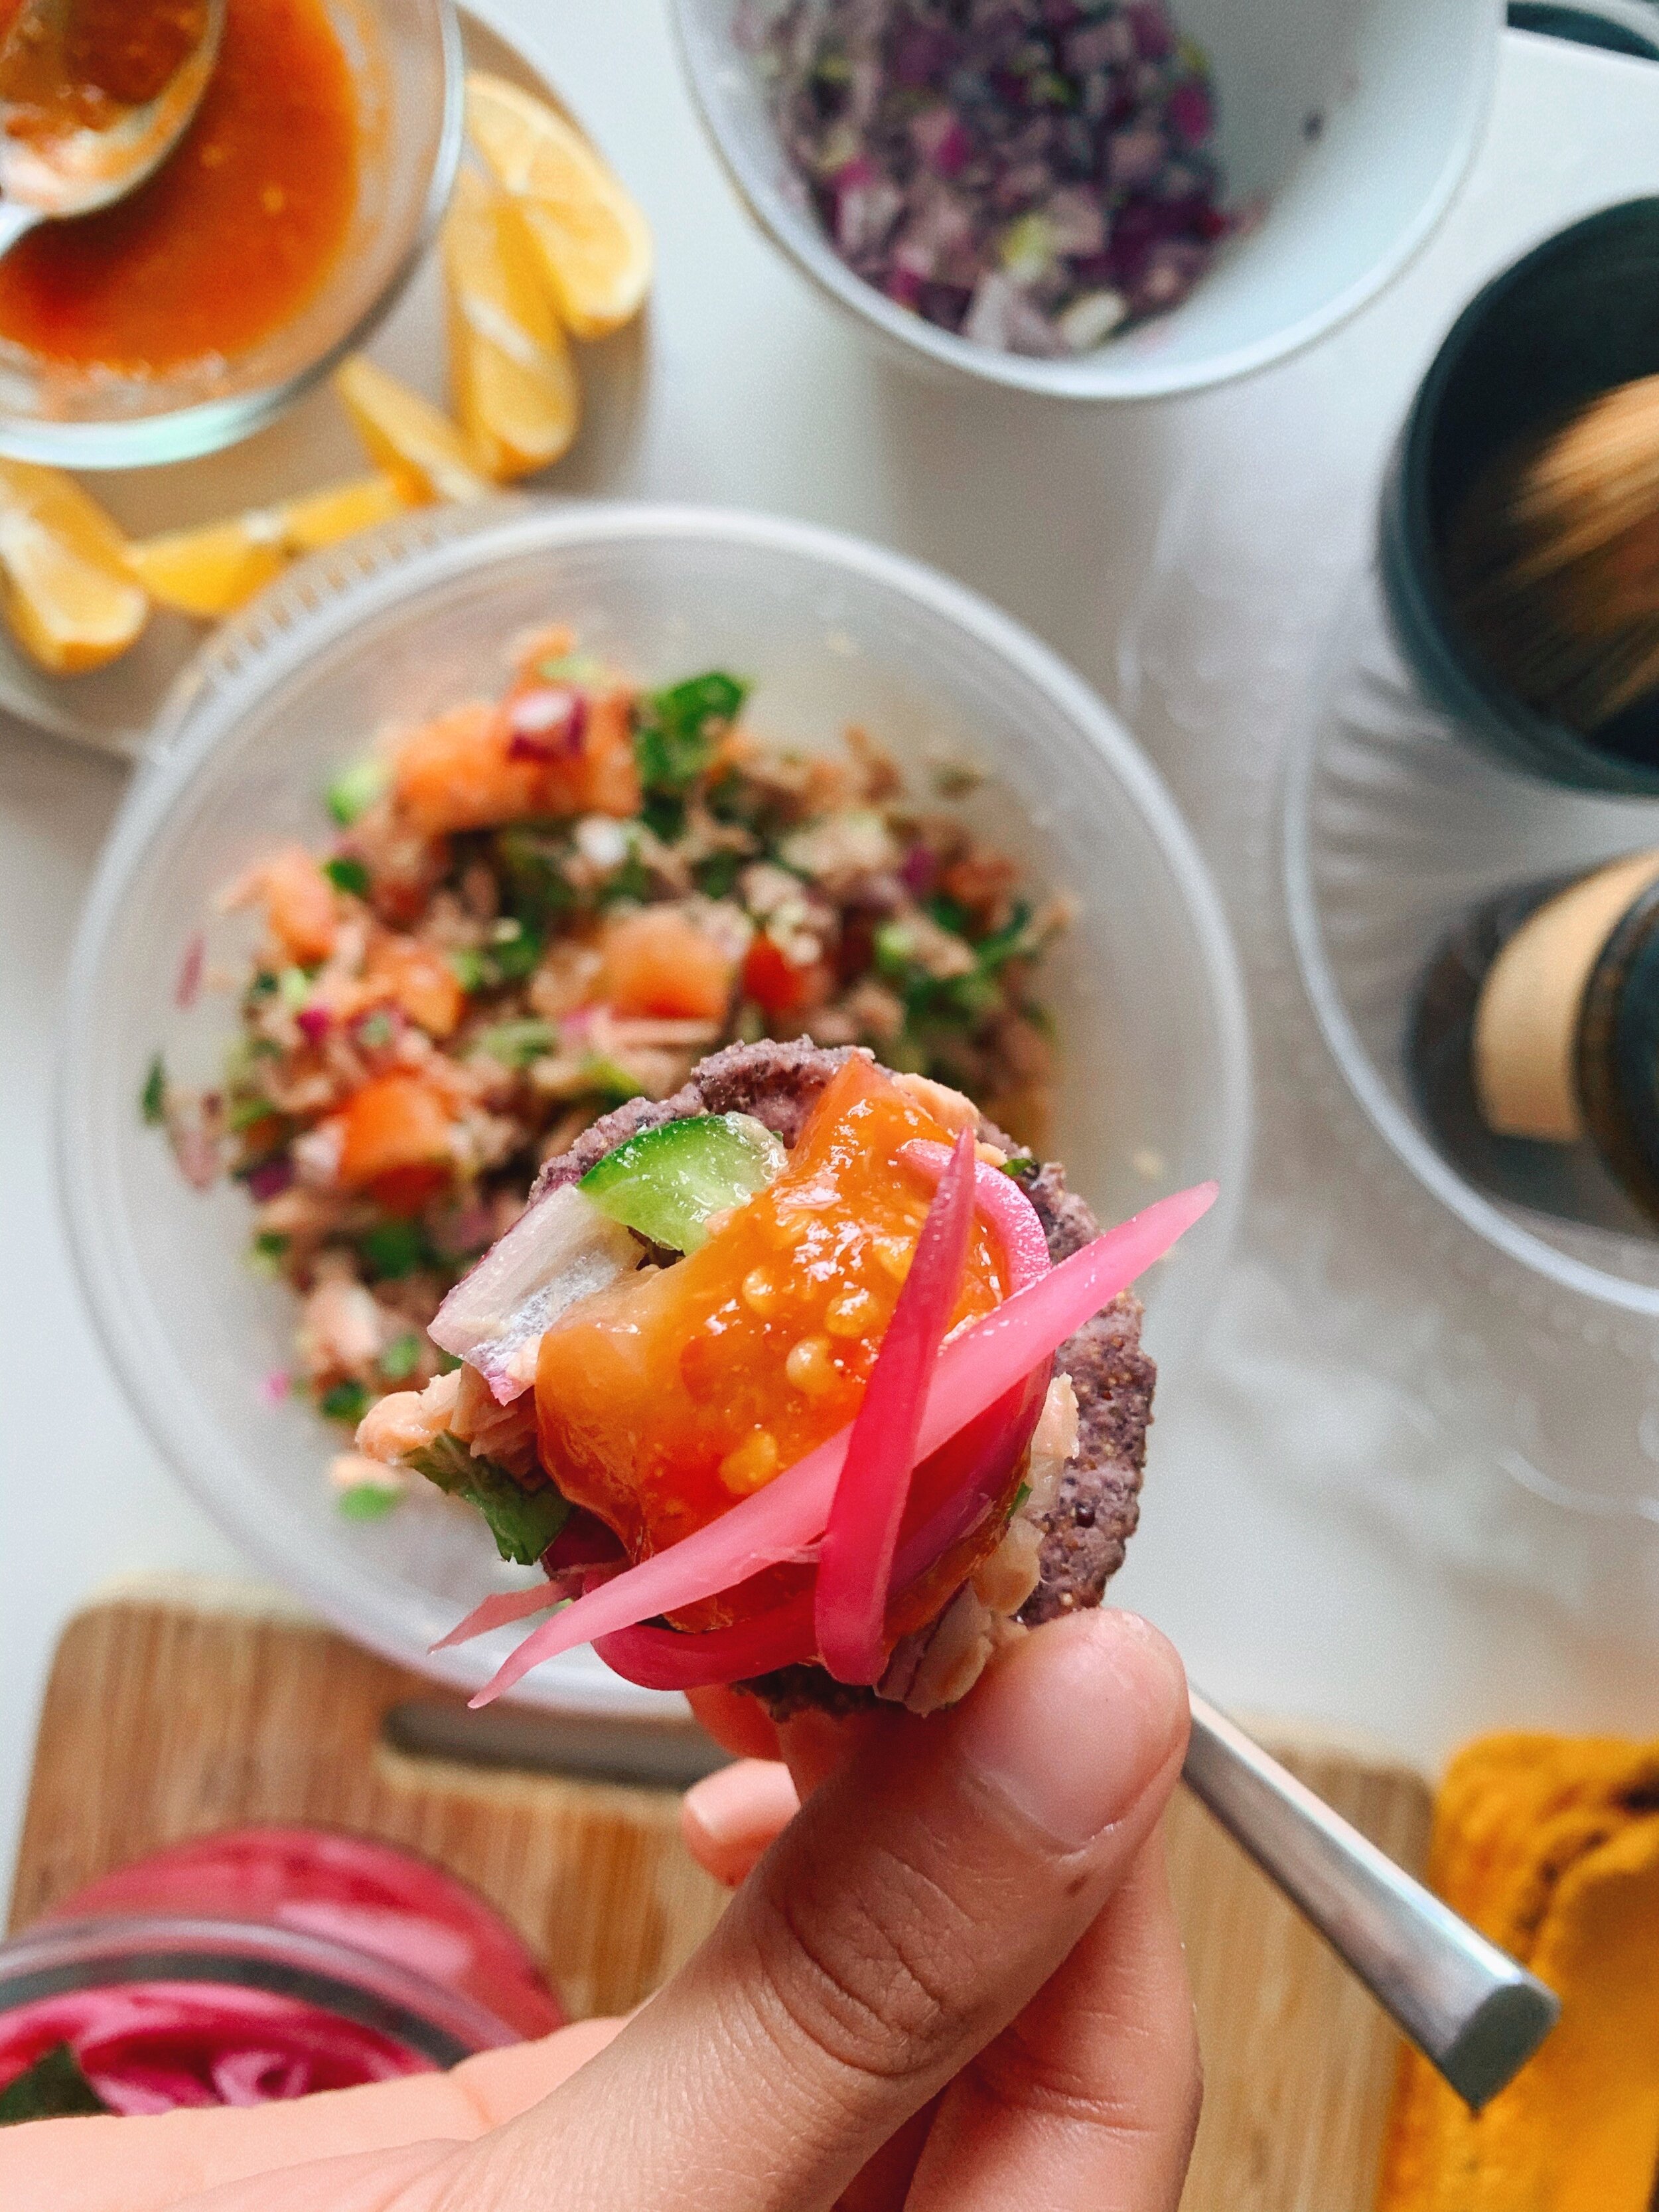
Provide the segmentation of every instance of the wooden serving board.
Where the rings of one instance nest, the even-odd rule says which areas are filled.
[[[718,1918],[725,1894],[694,1865],[678,1839],[677,1790],[592,1778],[593,1747],[554,1724],[542,1748],[591,1770],[581,1775],[408,1754],[386,1740],[386,1715],[405,1701],[460,1704],[307,1620],[268,1594],[235,1585],[176,1584],[114,1595],[72,1620],[60,1643],[46,1693],[9,1919],[18,1929],[92,1876],[168,1842],[246,1820],[308,1820],[367,1832],[426,1852],[476,1885],[523,1932],[575,2015],[627,2009],[677,1967]],[[1206,2071],[1206,2105],[1183,2212],[1368,2212],[1397,2041],[1371,2002],[1184,1792],[1168,1821],[1170,1869],[1194,1984]],[[1430,1794],[1419,1775],[1363,1751],[1263,1729],[1288,1764],[1404,1864],[1420,1866],[1427,1838]],[[520,1757],[538,1723],[519,1723]]]

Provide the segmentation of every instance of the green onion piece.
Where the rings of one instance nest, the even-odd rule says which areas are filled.
[[[162,1056],[158,1052],[151,1060],[140,1094],[140,1108],[143,1121],[149,1127],[161,1126],[165,1120],[167,1102],[167,1079]]]
[[[471,995],[484,989],[489,979],[484,960],[477,951],[471,948],[457,947],[450,950],[445,957],[465,992]]]
[[[366,1483],[353,1486],[337,1493],[337,1510],[343,1517],[355,1521],[373,1521],[386,1517],[399,1503],[402,1493],[400,1490],[374,1483]]]
[[[529,1018],[497,1024],[478,1033],[471,1048],[509,1068],[524,1068],[553,1051],[557,1042],[556,1029],[549,1022]]]
[[[349,827],[383,796],[391,781],[391,764],[380,757],[369,757],[357,762],[341,772],[327,787],[325,796],[329,812],[341,827]]]

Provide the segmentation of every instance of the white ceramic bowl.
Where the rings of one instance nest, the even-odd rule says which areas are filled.
[[[428,510],[303,566],[219,635],[175,692],[93,887],[72,965],[59,1115],[61,1184],[82,1280],[108,1352],[155,1440],[205,1504],[253,1555],[349,1632],[395,1659],[469,1687],[484,1680],[512,1639],[507,1634],[428,1660],[426,1647],[486,1591],[526,1579],[500,1565],[477,1518],[422,1498],[370,1525],[342,1519],[324,1480],[332,1437],[304,1406],[263,1402],[260,1378],[289,1363],[293,1301],[246,1267],[247,1203],[237,1188],[194,1194],[137,1109],[145,1071],[158,1048],[181,1079],[212,1080],[233,1013],[221,994],[181,1012],[173,995],[182,950],[225,880],[275,841],[325,833],[319,791],[380,723],[425,714],[501,680],[506,641],[526,625],[557,617],[647,680],[721,663],[752,674],[756,726],[823,746],[854,720],[872,730],[919,783],[936,744],[976,757],[991,774],[969,811],[1040,883],[1071,888],[1081,911],[1048,981],[1064,1045],[1055,1147],[1108,1218],[1210,1174],[1222,1178],[1224,1201],[1147,1285],[1149,1345],[1167,1364],[1202,1324],[1243,1190],[1249,1120],[1245,1022],[1234,953],[1209,880],[1170,798],[1128,735],[1075,675],[1030,635],[957,584],[874,547],[787,520],[672,508],[556,507],[514,501],[485,514]],[[532,1674],[525,1692],[541,1704],[627,1711],[664,1703],[618,1681],[585,1651]]]
[[[737,190],[765,231],[819,288],[911,361],[1037,392],[1094,400],[1146,398],[1206,386],[1265,366],[1326,332],[1378,292],[1426,240],[1450,202],[1483,132],[1494,76],[1504,0],[1171,0],[1176,23],[1203,47],[1212,65],[1218,112],[1218,149],[1230,208],[1263,204],[1260,225],[1228,244],[1185,303],[1091,351],[1060,361],[1027,358],[973,344],[895,305],[842,263],[800,198],[770,123],[758,70],[732,36],[737,0],[672,0],[690,86],[714,146]]]

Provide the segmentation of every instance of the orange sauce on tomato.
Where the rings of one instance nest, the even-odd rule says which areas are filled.
[[[908,1139],[949,1140],[951,1135],[916,1098],[860,1058],[844,1064],[818,1102],[786,1167],[772,1184],[733,1212],[698,1251],[661,1272],[633,1279],[582,1301],[541,1340],[536,1385],[540,1455],[563,1493],[608,1522],[636,1559],[666,1547],[722,1514],[854,1418],[933,1193],[926,1180],[895,1159]],[[952,1323],[984,1316],[1006,1296],[995,1245],[977,1218]],[[677,1617],[690,1626],[716,1626],[733,1607],[720,1600]],[[756,1603],[781,1586],[774,1574],[748,1593]]]
[[[155,176],[127,199],[93,216],[41,226],[0,262],[0,339],[68,366],[143,375],[245,352],[303,309],[344,244],[356,201],[359,152],[356,99],[349,64],[320,0],[230,0],[220,54],[198,115],[178,148]],[[109,10],[112,24],[127,22],[126,43],[100,64],[104,76],[130,88],[154,72],[155,46],[131,28],[145,0],[121,0]],[[161,11],[153,38],[169,37],[170,0],[149,0]]]

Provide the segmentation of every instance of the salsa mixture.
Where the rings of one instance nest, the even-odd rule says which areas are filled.
[[[357,107],[351,70],[321,0],[229,0],[222,46],[198,112],[175,151],[146,184],[118,204],[88,217],[40,225],[0,261],[0,340],[68,366],[135,375],[169,371],[247,350],[304,308],[343,246],[356,200],[359,154]],[[131,0],[92,11],[83,69],[91,91],[122,100],[148,87],[187,27],[185,0]]]
[[[141,1103],[198,1188],[229,1172],[254,1201],[253,1257],[300,1297],[294,1362],[268,1388],[306,1395],[348,1435],[385,1393],[418,1389],[456,1364],[426,1334],[447,1291],[519,1217],[538,1167],[625,1100],[668,1098],[718,1047],[769,1037],[871,1047],[885,1066],[963,1091],[1022,1142],[1042,1142],[1051,1073],[1050,1021],[1036,992],[1036,962],[1066,915],[1060,901],[1034,909],[1009,860],[975,840],[955,813],[908,798],[890,761],[857,728],[839,757],[799,754],[767,743],[744,725],[744,683],[721,670],[644,691],[558,629],[524,641],[503,697],[468,702],[387,741],[339,777],[327,795],[338,832],[320,853],[295,844],[261,858],[224,896],[261,917],[262,941],[246,970],[210,970],[204,937],[186,949],[177,993],[185,1005],[207,984],[236,991],[240,1021],[217,1087],[190,1092],[152,1065]],[[398,1494],[395,1474],[347,1452],[335,1470],[349,1511],[382,1512]],[[876,1257],[856,1289],[872,1311],[894,1292]],[[960,797],[971,778],[941,768],[943,794]],[[851,1312],[824,1325],[851,1334]]]

